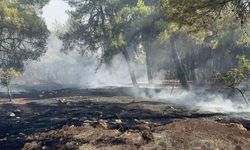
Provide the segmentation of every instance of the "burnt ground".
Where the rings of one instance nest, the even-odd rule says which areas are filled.
[[[14,95],[15,99],[10,103],[3,97],[0,101],[0,150],[31,149],[115,149],[198,149],[247,149],[250,145],[250,133],[246,130],[250,128],[250,121],[242,118],[234,117],[228,114],[222,114],[206,113],[188,109],[168,103],[160,102],[156,100],[129,96],[125,89],[117,89],[107,90],[99,89],[89,90],[65,89],[67,90],[47,91],[34,91],[30,93],[23,93]]]

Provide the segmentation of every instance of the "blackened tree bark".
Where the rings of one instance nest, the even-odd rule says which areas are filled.
[[[148,82],[151,83],[153,78],[152,74],[151,65],[151,61],[150,56],[148,51],[146,51],[146,62],[147,70]]]
[[[195,60],[196,55],[195,57],[195,53],[194,49],[196,48],[192,47],[192,52],[191,53],[190,60],[191,62],[190,63],[191,77],[192,80],[194,85],[195,85],[197,80],[196,77],[195,67],[196,65],[195,66],[196,61],[195,63],[196,58]]]
[[[9,98],[9,101],[12,101],[12,97],[10,85],[7,85],[8,94]]]
[[[127,51],[126,47],[123,47],[123,51],[122,52],[125,59],[127,63],[128,67],[128,68],[132,82],[132,83],[134,87],[138,87],[138,85],[135,74],[133,67],[131,66],[131,62],[128,51]]]
[[[189,90],[190,87],[189,86],[184,72],[181,64],[180,58],[179,58],[176,46],[176,39],[177,35],[174,33],[170,38],[171,52],[172,56],[176,69],[177,76],[180,81],[182,87],[185,89]]]
[[[146,57],[146,63],[147,71],[148,83],[151,83],[153,78],[152,73],[151,59],[150,50],[151,50],[149,44],[147,43],[145,43],[144,46]]]

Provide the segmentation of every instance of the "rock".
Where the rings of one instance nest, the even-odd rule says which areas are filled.
[[[35,112],[34,115],[36,115],[36,116],[41,114],[39,112]]]
[[[11,117],[15,117],[16,116],[15,113],[10,113],[9,116]]]
[[[60,148],[57,149],[64,150],[74,150],[79,149],[79,143],[75,142],[76,141],[72,141],[70,142],[65,143],[67,144],[60,145]]]
[[[140,133],[126,132],[119,137],[123,138],[126,142],[128,144],[130,144],[139,146],[143,144],[144,142],[144,140],[141,134]]]
[[[2,139],[0,139],[0,141],[7,141],[7,137],[6,137]]]
[[[85,120],[82,125],[82,126],[87,127],[94,127],[92,126],[93,122],[89,120]]]
[[[135,122],[139,124],[150,124],[148,121],[144,120],[142,120],[134,119]]]
[[[18,134],[21,136],[25,136],[25,134],[21,132],[21,133]]]
[[[13,112],[18,113],[22,112],[21,111],[20,109],[17,109]]]
[[[122,120],[120,119],[115,119],[114,122],[116,124],[122,124]]]
[[[141,122],[137,119],[135,119],[133,120],[137,123],[139,123]]]
[[[22,119],[20,117],[16,117],[17,121],[18,120]]]
[[[42,149],[41,145],[36,142],[31,142],[33,143],[26,143],[22,149],[23,150],[33,150]]]
[[[84,123],[91,123],[93,122],[89,120],[85,120]]]
[[[108,124],[107,121],[101,119],[97,122],[96,127],[100,127],[106,129],[108,128]]]
[[[247,130],[242,124],[234,123],[230,123],[228,126],[230,127],[237,128],[244,131],[248,131]]]
[[[146,130],[142,132],[142,136],[144,140],[148,143],[149,143],[149,142],[154,140],[153,134],[149,131],[146,131]]]
[[[224,118],[219,117],[214,120],[216,121],[222,121],[223,119]]]
[[[140,131],[145,130],[150,130],[150,128],[148,124],[138,124],[137,126],[136,124],[136,128],[140,130]]]
[[[60,99],[57,101],[61,104],[67,104],[67,103],[66,99]]]

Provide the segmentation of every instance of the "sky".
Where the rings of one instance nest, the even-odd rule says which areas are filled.
[[[50,0],[49,4],[46,5],[43,9],[43,16],[46,22],[49,29],[50,30],[54,29],[53,28],[53,25],[55,22],[56,21],[61,24],[64,24],[68,18],[68,17],[65,11],[69,9],[69,7],[66,3],[61,0]]]

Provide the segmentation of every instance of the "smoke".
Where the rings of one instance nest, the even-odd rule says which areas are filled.
[[[31,61],[26,63],[25,71],[22,77],[14,80],[12,86],[14,91],[22,91],[34,89],[39,90],[48,90],[68,88],[100,88],[109,86],[122,87],[130,87],[132,86],[127,64],[122,55],[116,55],[113,59],[110,66],[104,64],[96,73],[96,68],[98,65],[98,60],[96,56],[82,56],[73,51],[68,54],[65,54],[60,51],[62,43],[57,37],[52,35],[49,40],[48,50],[46,54],[41,57],[39,61]],[[223,113],[250,112],[250,108],[246,106],[241,97],[230,99],[221,94],[214,94],[208,93],[204,90],[189,92],[181,90],[178,88],[166,87],[162,88],[156,92],[154,89],[159,87],[152,85],[140,84],[140,87],[145,87],[153,90],[140,92],[135,90],[130,93],[136,96],[141,96],[149,98],[148,95],[150,95],[150,99],[156,99],[163,102],[172,103],[180,106],[184,106],[192,110],[204,112]],[[146,65],[142,62],[138,61],[133,63],[134,69],[136,72],[137,78],[139,83],[147,83],[146,78]]]
[[[189,109],[192,110],[199,112],[203,112],[222,113],[245,113],[250,112],[250,107],[248,107],[240,95],[236,94],[235,96],[231,98],[227,98],[225,95],[217,93],[217,94],[213,93],[209,93],[204,90],[194,91],[184,91],[180,89],[176,88],[172,92],[172,94],[170,89],[164,90],[159,91],[161,92],[152,92],[150,93],[153,98],[159,100],[163,102],[171,103],[175,104],[179,106],[184,106]]]
[[[95,55],[87,56],[82,56],[77,52],[73,51],[66,54],[60,52],[61,47],[62,43],[55,35],[51,35],[49,40],[48,49],[45,55],[41,57],[39,61],[34,61],[26,62],[25,71],[22,77],[17,79],[13,81],[14,88],[19,91],[25,90],[36,89],[42,90],[45,89],[50,90],[54,89],[71,88],[93,88],[109,86],[132,86],[131,81],[126,62],[122,55],[116,55],[108,66],[104,64],[97,70],[96,69],[100,60]],[[146,74],[144,65],[137,63],[133,63],[136,73],[139,82],[144,80]]]

